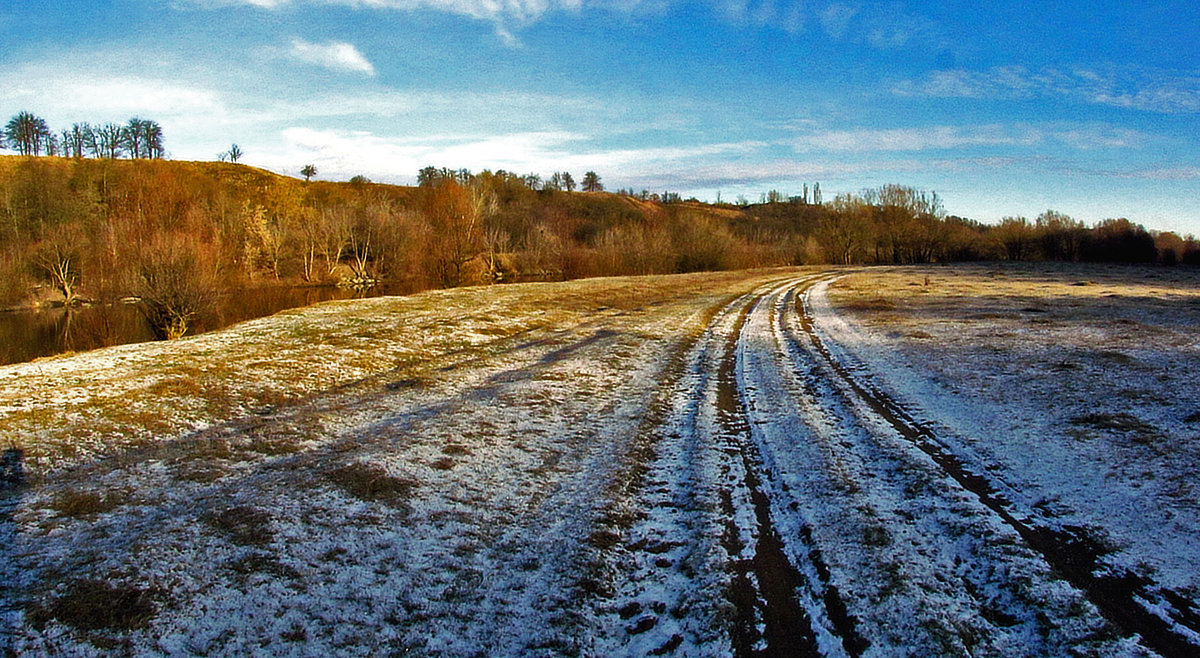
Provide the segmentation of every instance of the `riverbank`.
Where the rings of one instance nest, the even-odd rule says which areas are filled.
[[[46,294],[37,301],[0,310],[0,365],[18,363],[60,354],[82,352],[104,347],[155,340],[155,335],[142,313],[137,298],[127,298],[105,302],[91,300],[69,307],[64,306],[61,299]],[[361,298],[391,294],[409,294],[417,290],[416,285],[386,284],[368,288],[331,285],[286,283],[258,285],[215,293],[211,307],[197,317],[188,334],[194,335],[223,328],[239,322],[269,315],[283,310],[331,300]]]

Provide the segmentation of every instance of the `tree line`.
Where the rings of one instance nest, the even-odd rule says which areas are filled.
[[[886,185],[854,194],[841,194],[819,205],[802,196],[752,205],[739,204],[740,214],[731,223],[743,237],[768,234],[797,245],[799,261],[841,264],[898,264],[998,260],[1029,261],[1106,262],[1174,265],[1179,264],[1200,265],[1200,244],[1194,236],[1149,230],[1125,218],[1104,219],[1092,225],[1050,209],[1031,220],[1024,217],[1006,217],[996,225],[947,214],[938,194],[902,185]]]
[[[134,117],[124,124],[108,123],[93,125],[89,123],[74,123],[71,127],[58,132],[53,131],[45,120],[27,111],[22,111],[10,119],[4,127],[2,145],[24,156],[37,156],[42,155],[81,158],[85,157],[115,159],[125,157],[134,158],[157,159],[166,157],[162,128],[156,121]]]
[[[485,169],[485,175],[502,179],[508,184],[524,185],[528,190],[549,192],[558,191],[574,192],[577,188],[584,192],[591,193],[605,191],[600,176],[594,171],[589,171],[584,174],[581,184],[577,184],[573,176],[567,171],[555,172],[544,180],[540,174],[532,173],[520,175],[500,169],[494,173]],[[425,188],[437,185],[444,181],[453,181],[460,184],[472,185],[477,175],[466,169],[455,170],[443,167],[428,166],[419,170],[417,179],[418,187]]]
[[[626,274],[653,274],[800,264],[917,263],[975,260],[1081,260],[1200,265],[1200,245],[1193,237],[1149,231],[1126,219],[1109,219],[1090,225],[1051,210],[1031,220],[1013,216],[993,226],[946,214],[938,194],[900,185],[888,185],[819,202],[815,194],[765,194],[762,203],[706,204],[669,194],[651,195],[570,191],[559,171],[558,187],[511,172],[423,168],[416,188],[377,184],[360,177],[350,183],[300,180],[233,163],[133,159],[0,156],[0,308],[36,300],[66,304],[134,297],[162,337],[181,335],[218,292],[268,285],[372,285],[380,282],[405,290],[499,282]]]

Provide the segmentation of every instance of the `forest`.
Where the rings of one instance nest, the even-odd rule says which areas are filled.
[[[135,297],[160,337],[179,337],[216,292],[272,285],[373,285],[384,281],[411,290],[514,281],[554,280],[606,275],[670,273],[803,264],[914,263],[985,260],[1045,260],[1159,263],[1167,266],[1200,264],[1200,244],[1194,237],[1150,231],[1125,219],[1107,219],[1092,225],[1050,210],[1033,219],[1010,216],[995,226],[945,214],[937,194],[895,184],[821,201],[818,189],[792,198],[773,190],[760,203],[703,203],[671,193],[606,192],[594,171],[584,177],[586,191],[576,191],[572,176],[560,171],[543,181],[536,175],[425,168],[415,188],[373,183],[360,176],[343,183],[309,180],[316,168],[307,168],[303,181],[232,162],[183,162],[151,157],[70,157],[29,155],[0,156],[0,307],[110,302]]]

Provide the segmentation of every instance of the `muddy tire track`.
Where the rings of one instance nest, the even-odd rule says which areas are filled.
[[[671,410],[657,432],[654,460],[648,465],[638,503],[647,516],[627,533],[624,587],[612,605],[622,620],[639,621],[629,627],[630,639],[618,651],[659,655],[673,652],[685,639],[699,655],[782,656],[859,655],[867,643],[857,633],[823,557],[808,531],[780,528],[777,523],[789,501],[780,495],[776,475],[764,464],[744,394],[747,384],[742,362],[746,351],[748,318],[763,308],[764,298],[809,276],[763,287],[736,300],[717,313],[691,351],[671,397]],[[723,630],[718,638],[704,631],[715,627]],[[650,613],[671,610],[684,618]]]
[[[816,325],[809,297],[816,282],[807,282],[794,289],[798,330],[788,338],[797,346],[815,355],[840,389],[863,404],[913,446],[929,457],[947,477],[971,494],[1044,559],[1054,572],[1082,592],[1109,622],[1127,636],[1136,637],[1143,646],[1165,656],[1200,656],[1200,606],[1183,594],[1158,585],[1149,577],[1104,560],[1108,550],[1090,529],[1056,522],[1031,509],[1021,509],[1000,479],[975,471],[941,439],[933,428],[862,374],[865,369],[832,350]]]
[[[1050,567],[1011,530],[894,430],[837,388],[838,382],[816,358],[797,349],[789,325],[795,323],[794,291],[806,289],[817,281],[800,279],[767,291],[747,306],[728,345],[734,353],[717,372],[731,373],[734,384],[716,406],[737,409],[739,418],[716,427],[722,436],[731,437],[750,509],[757,493],[770,511],[769,531],[779,537],[788,562],[800,575],[797,597],[808,616],[820,655],[861,655],[867,653],[1010,655],[1015,647],[1031,655],[1116,650],[1102,633],[1108,626],[1079,593],[1053,577]]]
[[[797,595],[809,580],[789,562],[779,533],[773,525],[770,502],[759,475],[763,470],[760,458],[750,436],[750,427],[741,395],[737,372],[738,349],[749,313],[763,301],[765,292],[744,306],[726,342],[717,377],[716,400],[721,431],[744,468],[742,473],[754,514],[756,539],[751,555],[734,561],[730,597],[737,610],[732,635],[734,654],[738,656],[820,656],[812,614],[801,605]],[[744,550],[736,540],[737,530],[731,527],[727,531],[726,549],[735,557]],[[732,513],[728,522],[733,523]]]

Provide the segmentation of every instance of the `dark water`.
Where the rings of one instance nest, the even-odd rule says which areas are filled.
[[[90,305],[72,309],[58,308],[35,311],[0,313],[0,365],[27,361],[40,357],[72,351],[84,351],[106,346],[154,340],[154,336],[136,304]],[[200,317],[189,331],[189,335],[221,328],[246,320],[269,315],[285,309],[309,305],[328,300],[358,298],[392,294],[405,294],[414,291],[389,288],[372,288],[364,291],[332,287],[275,287],[240,291],[221,295],[213,311]]]

